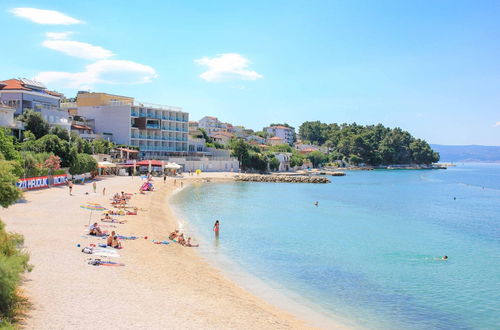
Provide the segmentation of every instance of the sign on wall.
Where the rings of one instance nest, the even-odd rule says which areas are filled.
[[[67,175],[65,174],[61,174],[63,175],[54,175],[53,178],[53,185],[56,186],[65,184],[67,180]]]
[[[42,177],[35,177],[31,178],[21,179],[19,181],[16,185],[21,189],[26,190],[36,189],[48,187],[49,186],[48,177],[49,176],[44,176]]]

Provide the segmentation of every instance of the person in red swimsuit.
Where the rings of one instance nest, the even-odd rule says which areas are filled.
[[[219,225],[219,220],[216,220],[215,224],[214,225],[213,231],[215,232],[215,236],[217,237],[219,236],[219,232],[220,228],[219,229],[220,223]]]

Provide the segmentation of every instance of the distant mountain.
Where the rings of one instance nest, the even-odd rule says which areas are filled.
[[[471,145],[458,146],[450,145],[444,145],[430,144],[431,148],[435,151],[439,152],[440,156],[440,162],[500,162],[500,146],[493,146]]]

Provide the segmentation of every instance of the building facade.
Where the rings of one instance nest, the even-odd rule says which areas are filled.
[[[226,132],[228,131],[227,124],[222,122],[218,120],[218,118],[210,116],[206,116],[204,117],[198,121],[198,126],[206,131],[207,134],[209,135],[220,132]]]
[[[279,125],[277,126],[272,126],[266,127],[265,126],[264,131],[280,138],[286,143],[290,144],[288,145],[293,145],[295,137],[295,132],[294,128]]]
[[[78,115],[95,120],[94,132],[105,138],[112,135],[112,139],[114,143],[134,146],[139,148],[140,152],[139,157],[145,159],[167,159],[171,156],[187,155],[188,149],[188,114],[177,107],[147,104],[143,103],[129,103],[112,102],[93,106],[78,106]]]
[[[20,79],[11,79],[0,82],[0,99],[7,105],[15,109],[15,115],[20,115],[29,110],[33,110],[41,113],[42,117],[52,126],[56,125],[68,130],[70,129],[70,119],[67,111],[61,109],[60,104],[61,94],[48,90],[42,83],[27,79],[22,78]]]

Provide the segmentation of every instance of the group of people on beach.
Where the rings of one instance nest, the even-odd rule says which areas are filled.
[[[192,244],[191,241],[191,237],[188,237],[187,240],[184,238],[184,234],[179,232],[179,230],[174,230],[176,231],[171,232],[169,236],[169,239],[173,241],[175,241],[183,246],[188,247],[197,247],[200,245],[198,244]]]

